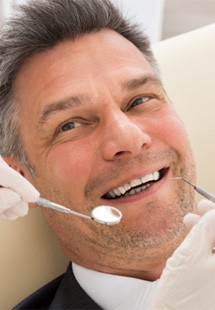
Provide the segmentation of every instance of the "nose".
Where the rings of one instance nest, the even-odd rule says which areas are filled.
[[[147,149],[151,144],[151,138],[149,134],[147,134],[142,125],[133,119],[131,118],[121,111],[113,113],[108,116],[106,121],[105,128],[103,136],[103,148],[102,146],[103,158],[106,160],[113,160],[116,158],[131,157],[137,155],[143,148]]]

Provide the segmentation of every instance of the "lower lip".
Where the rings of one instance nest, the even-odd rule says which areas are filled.
[[[167,171],[167,172],[162,178],[162,179],[153,184],[145,190],[130,196],[114,199],[106,200],[110,205],[112,201],[113,203],[114,201],[114,205],[117,204],[123,204],[135,202],[147,197],[154,194],[158,192],[159,190],[163,185],[166,181],[168,177],[169,173],[169,171]]]

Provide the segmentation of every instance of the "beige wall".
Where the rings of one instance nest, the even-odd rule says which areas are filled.
[[[192,30],[208,25],[215,22],[215,0],[165,0],[163,25],[162,38],[163,39],[169,38]]]

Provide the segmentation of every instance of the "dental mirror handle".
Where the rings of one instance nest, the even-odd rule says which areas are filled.
[[[50,208],[57,211],[64,213],[72,214],[80,217],[85,219],[92,220],[92,218],[91,217],[75,211],[69,209],[63,206],[56,203],[50,201],[41,197],[39,197],[39,198],[36,202],[37,205],[47,208]]]
[[[50,208],[61,212],[75,215],[88,220],[92,220],[102,224],[112,225],[116,224],[120,222],[122,217],[122,213],[118,209],[111,206],[98,206],[93,209],[90,216],[71,210],[53,202],[46,199],[40,197],[40,194],[33,185],[22,176],[15,170],[10,167],[0,156],[0,168],[1,172],[0,177],[0,187],[11,189],[13,193],[17,193],[16,197],[19,201],[23,199],[28,203],[34,203],[38,205],[46,208]],[[11,196],[11,191],[9,194],[7,191],[7,195]]]

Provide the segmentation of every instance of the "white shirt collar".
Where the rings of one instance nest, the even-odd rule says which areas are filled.
[[[132,309],[136,309],[134,307],[133,301],[136,295],[141,294],[141,299],[145,301],[141,303],[141,309],[146,309],[149,302],[152,296],[157,285],[157,281],[151,282],[139,279],[115,275],[103,273],[88,269],[74,263],[72,263],[73,271],[77,281],[84,290],[101,308],[106,309],[128,309],[132,305]]]

